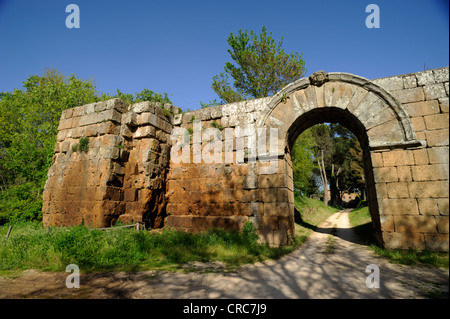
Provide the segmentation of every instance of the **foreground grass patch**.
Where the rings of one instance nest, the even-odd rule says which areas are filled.
[[[170,270],[179,269],[182,264],[194,261],[206,262],[211,261],[222,261],[229,267],[271,259],[275,259],[293,250],[297,245],[277,248],[272,248],[266,245],[258,244],[257,237],[251,229],[244,232],[232,232],[221,230],[212,230],[200,233],[189,233],[168,229],[159,232],[137,231],[127,228],[103,231],[89,229],[83,226],[64,228],[52,228],[48,236],[41,223],[28,223],[15,224],[11,236],[5,239],[8,225],[0,226],[0,271],[7,271],[17,269],[37,269],[53,271],[64,271],[67,264],[77,264],[82,271],[119,270],[147,270],[151,269]]]
[[[426,250],[421,251],[407,250],[393,250],[381,248],[375,244],[375,241],[372,235],[372,220],[367,206],[353,211],[349,215],[350,222],[356,233],[376,254],[387,258],[392,262],[407,265],[432,265],[430,266],[449,268],[449,253],[445,252],[434,252]]]
[[[37,269],[48,271],[64,271],[67,264],[77,264],[83,272],[118,270],[128,271],[147,270],[181,270],[186,263],[195,262],[223,262],[229,270],[244,264],[279,258],[291,252],[303,243],[314,228],[337,210],[324,205],[320,201],[297,196],[295,200],[297,209],[301,212],[300,223],[295,225],[295,237],[292,245],[277,248],[258,243],[258,238],[251,226],[245,228],[243,232],[233,232],[222,230],[212,230],[196,233],[183,232],[172,229],[165,229],[159,232],[137,231],[125,228],[104,231],[87,228],[83,226],[51,228],[48,235],[41,222],[27,222],[15,223],[10,237],[6,238],[9,225],[0,226],[0,272],[5,273],[16,270]]]

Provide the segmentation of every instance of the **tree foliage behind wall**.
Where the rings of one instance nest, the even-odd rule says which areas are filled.
[[[301,55],[295,52],[289,54],[285,52],[282,46],[282,38],[278,43],[272,38],[272,33],[268,33],[264,25],[259,35],[252,31],[251,32],[239,30],[238,34],[231,33],[227,40],[230,47],[228,50],[233,62],[226,62],[224,69],[225,73],[221,73],[213,77],[212,87],[219,97],[225,103],[233,103],[249,99],[266,97],[274,94],[290,83],[304,76],[305,72],[305,64]],[[231,76],[233,83],[229,82]]]
[[[304,131],[297,139],[291,151],[293,166],[294,184],[295,188],[303,194],[308,196],[314,193],[319,193],[323,192],[323,199],[325,204],[329,203],[334,206],[342,206],[342,193],[347,192],[360,191],[364,198],[365,185],[363,163],[363,153],[358,140],[354,134],[343,126],[338,124],[317,124]],[[322,190],[330,189],[330,194]]]
[[[125,98],[130,102],[148,100],[166,103],[170,103],[166,93],[160,94],[146,89],[134,95],[121,93],[118,89],[116,95],[98,94],[92,81],[79,79],[75,75],[65,76],[53,69],[47,69],[42,76],[32,75],[24,81],[22,89],[15,89],[11,92],[0,92],[0,224],[10,220],[19,219],[39,219],[41,215],[43,188],[47,178],[47,171],[51,164],[61,112],[65,109],[115,97]]]

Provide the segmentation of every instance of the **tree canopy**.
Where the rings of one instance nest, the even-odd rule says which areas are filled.
[[[278,43],[272,38],[272,33],[268,34],[265,26],[263,26],[262,31],[259,35],[252,31],[251,32],[239,30],[238,34],[231,33],[227,40],[230,47],[228,51],[234,63],[230,62],[226,62],[224,69],[225,73],[221,73],[213,77],[212,87],[222,101],[226,103],[231,103],[254,98],[259,98],[272,95],[288,84],[305,75],[305,64],[303,58],[296,52],[288,54],[284,50],[282,46],[283,38]],[[229,84],[230,76],[233,80],[233,84]]]
[[[13,218],[38,218],[41,214],[43,188],[47,178],[47,171],[51,164],[59,121],[62,110],[69,108],[116,97],[122,98],[129,103],[147,100],[165,103],[170,103],[167,93],[161,94],[146,89],[136,94],[126,94],[117,90],[116,96],[97,92],[94,83],[90,80],[83,80],[73,75],[65,76],[54,69],[47,69],[42,76],[32,75],[23,82],[23,89],[15,89],[11,92],[0,92],[0,152],[0,224]]]
[[[322,189],[324,197],[324,203],[334,205],[342,205],[342,195],[344,191],[352,192],[358,190],[363,194],[365,190],[364,172],[363,165],[363,152],[358,140],[350,131],[340,124],[319,124],[309,128],[298,137],[291,151],[293,165],[294,187],[305,195],[310,195],[314,193],[319,193],[319,188]],[[323,191],[329,188],[330,190],[330,199],[328,196],[328,192]]]

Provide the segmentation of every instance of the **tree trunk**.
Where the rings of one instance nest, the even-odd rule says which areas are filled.
[[[328,193],[328,184],[327,180],[325,167],[324,162],[323,154],[323,150],[321,150],[321,158],[322,162],[321,164],[319,158],[317,162],[318,162],[319,170],[323,186],[324,196],[324,203],[327,207],[328,205],[329,200]]]

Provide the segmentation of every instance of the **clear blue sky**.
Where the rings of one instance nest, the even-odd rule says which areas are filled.
[[[283,36],[286,52],[300,52],[306,61],[307,76],[318,70],[353,73],[370,79],[420,71],[425,68],[437,68],[449,65],[449,37],[448,0],[409,1],[401,0],[290,1],[241,0],[237,1],[180,1],[52,0],[0,0],[0,92],[22,87],[22,82],[31,74],[42,74],[46,67],[56,68],[66,75],[74,74],[83,79],[94,79],[98,91],[112,93],[118,88],[123,92],[134,93],[146,88],[159,92],[168,92],[173,104],[184,109],[198,109],[199,101],[208,102],[217,97],[211,88],[212,77],[223,71],[224,63],[229,60],[227,38],[231,32],[236,33],[241,29],[260,31],[264,24],[278,41]],[[366,16],[365,7],[371,3],[379,5],[381,25],[379,29],[368,29],[365,25]],[[78,4],[80,13],[80,29],[66,29],[66,6],[71,3]]]

